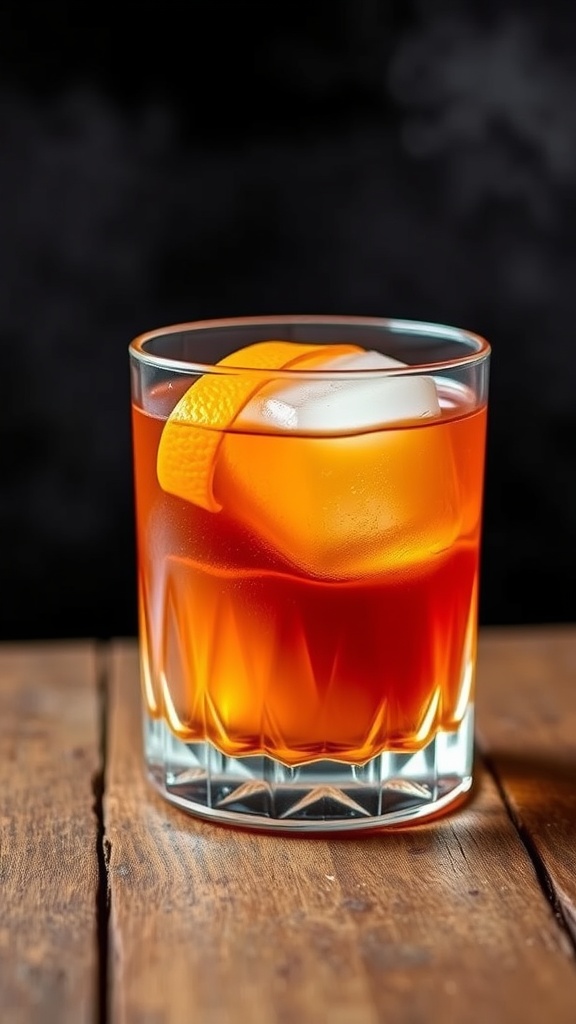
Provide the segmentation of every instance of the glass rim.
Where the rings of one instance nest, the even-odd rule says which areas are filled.
[[[158,328],[138,335],[128,344],[129,352],[138,362],[152,367],[181,373],[198,374],[239,375],[248,373],[252,376],[287,378],[332,378],[336,376],[346,378],[364,378],[372,376],[405,376],[479,365],[491,355],[491,346],[483,336],[466,329],[433,322],[405,319],[356,316],[320,315],[271,315],[189,321]],[[396,367],[372,369],[341,369],[294,367],[275,370],[178,359],[150,353],[145,348],[147,343],[168,335],[194,332],[223,330],[237,327],[266,326],[341,326],[378,329],[396,334],[411,334],[467,344],[471,347],[461,355],[447,359]]]

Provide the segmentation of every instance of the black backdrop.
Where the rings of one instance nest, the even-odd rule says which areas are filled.
[[[304,312],[389,315],[441,320],[487,334],[494,347],[481,617],[485,623],[576,619],[576,382],[573,329],[576,270],[576,24],[571,3],[399,1],[225,2],[105,6],[4,1],[0,21],[0,329],[2,337],[0,389],[0,637],[130,634],[136,629],[127,343],[139,331],[180,320],[223,315]]]

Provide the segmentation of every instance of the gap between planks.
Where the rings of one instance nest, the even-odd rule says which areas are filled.
[[[571,925],[570,920],[564,910],[562,899],[528,829],[523,823],[521,817],[515,810],[506,790],[505,782],[501,777],[496,766],[488,754],[483,753],[477,736],[476,743],[477,756],[481,758],[486,771],[492,778],[508,816],[532,864],[537,881],[565,941],[565,948],[574,958],[576,954],[576,934]]]
[[[108,702],[111,666],[111,642],[98,641],[95,646],[95,666],[98,721],[99,767],[93,778],[94,809],[97,825],[96,854],[98,869],[98,877],[96,897],[96,934],[98,973],[96,993],[97,1001],[95,1016],[95,1024],[108,1024],[109,1016],[109,949],[110,903],[111,890],[109,873],[110,843],[107,837],[104,813],[104,798],[106,786],[108,721]]]

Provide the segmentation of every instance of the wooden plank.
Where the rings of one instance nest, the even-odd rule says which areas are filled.
[[[0,1002],[2,1019],[13,1024],[81,1023],[94,1020],[98,974],[96,932],[97,875],[97,823],[92,808],[94,800],[91,783],[100,769],[94,651],[90,645],[33,644],[0,648]]]
[[[530,860],[489,776],[481,773],[474,799],[460,812],[433,825],[369,838],[332,840],[262,836],[192,820],[160,799],[148,786],[142,773],[135,648],[118,645],[113,660],[105,818],[110,847],[112,1024],[321,1024],[372,1024],[389,1019],[404,1024],[454,1019],[460,1022],[573,1022],[576,1002],[576,973],[571,949],[540,888]]]
[[[494,630],[486,634],[481,645],[479,681],[479,739],[495,770],[515,819],[540,858],[551,883],[562,915],[576,942],[576,628],[549,627],[513,633]]]

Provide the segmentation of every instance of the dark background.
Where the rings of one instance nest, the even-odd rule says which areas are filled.
[[[576,619],[576,373],[574,369],[574,294],[576,282],[576,22],[570,3],[501,2],[494,4],[359,0],[268,3],[208,0],[185,4],[125,5],[4,2],[0,9],[0,524],[1,638],[125,634],[135,631],[135,585],[127,343],[137,332],[180,320],[224,315],[304,312],[383,315],[432,319],[468,327],[489,336],[494,348],[484,548],[482,620],[493,624]]]

